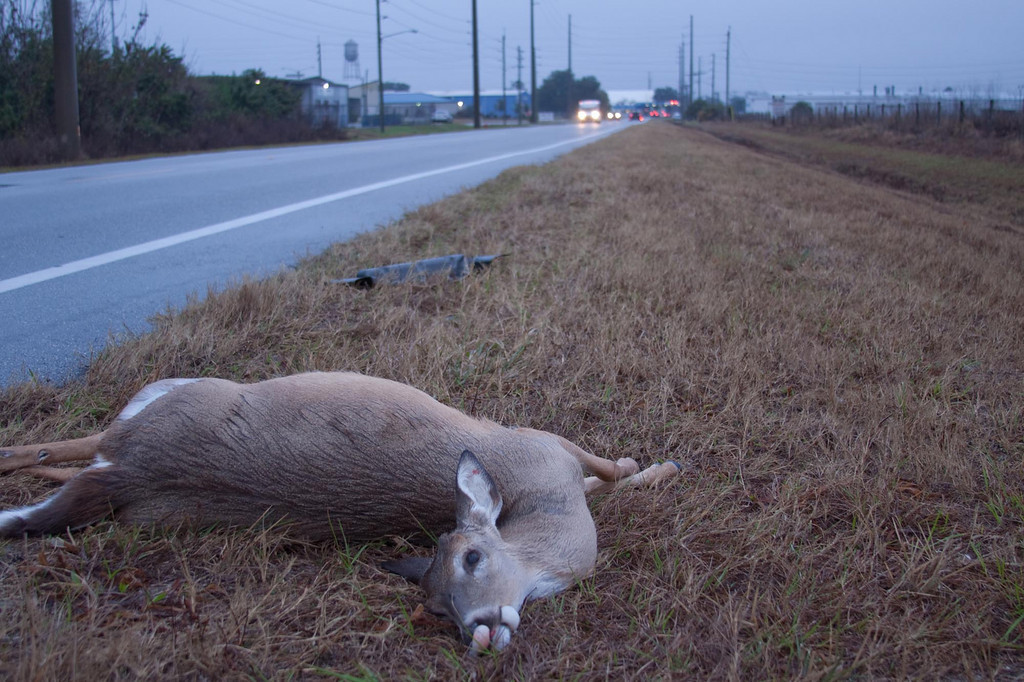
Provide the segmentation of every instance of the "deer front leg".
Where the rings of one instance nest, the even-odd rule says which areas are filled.
[[[74,461],[89,460],[93,458],[97,452],[103,436],[103,432],[83,438],[49,443],[7,447],[0,448],[0,474],[39,465],[50,465],[65,462]]]
[[[612,482],[632,476],[639,472],[639,466],[636,461],[631,458],[621,458],[615,462],[589,453],[565,438],[558,436],[559,443],[580,462],[584,470],[603,482]]]
[[[655,464],[640,472],[627,477],[612,481],[603,480],[595,476],[584,478],[585,491],[587,494],[594,493],[603,493],[629,486],[642,486],[649,487],[675,476],[681,471],[680,465],[672,461]]]

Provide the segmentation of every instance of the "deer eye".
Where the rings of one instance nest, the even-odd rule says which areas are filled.
[[[465,564],[468,568],[472,570],[479,563],[481,556],[479,552],[475,550],[470,550],[465,554],[464,559]]]

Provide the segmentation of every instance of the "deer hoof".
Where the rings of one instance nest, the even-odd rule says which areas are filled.
[[[623,478],[634,475],[640,471],[639,464],[632,458],[621,458],[616,461],[616,467],[622,470],[623,472],[621,477]]]
[[[512,632],[516,631],[520,623],[520,618],[516,609],[509,605],[501,606],[500,614],[501,616],[501,623],[507,627]]]
[[[472,637],[471,650],[475,653],[479,653],[486,650],[490,645],[490,630],[488,626],[484,624],[480,624],[474,629]]]
[[[499,625],[495,630],[491,639],[491,647],[496,651],[501,651],[510,643],[512,634],[509,628],[504,625]]]

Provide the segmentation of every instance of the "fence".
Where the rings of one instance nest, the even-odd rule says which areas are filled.
[[[915,100],[862,103],[819,102],[801,107],[799,102],[789,110],[788,115],[775,118],[773,123],[777,125],[815,125],[823,127],[834,127],[871,123],[896,131],[913,132],[933,128],[972,128],[984,134],[1000,137],[1017,135],[1024,137],[1024,101],[1008,99],[922,99]]]

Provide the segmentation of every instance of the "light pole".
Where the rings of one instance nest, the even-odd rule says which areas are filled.
[[[385,132],[384,111],[383,79],[382,66],[382,43],[385,38],[391,37],[405,33],[417,33],[417,29],[409,29],[386,35],[381,35],[381,25],[380,0],[376,0],[377,39],[378,47],[378,105],[379,125],[381,134]]]
[[[481,124],[480,112],[481,108],[479,78],[479,56],[478,45],[477,22],[477,4],[476,0],[472,0],[472,37],[473,59],[473,77],[474,99],[474,128],[480,129]]]

